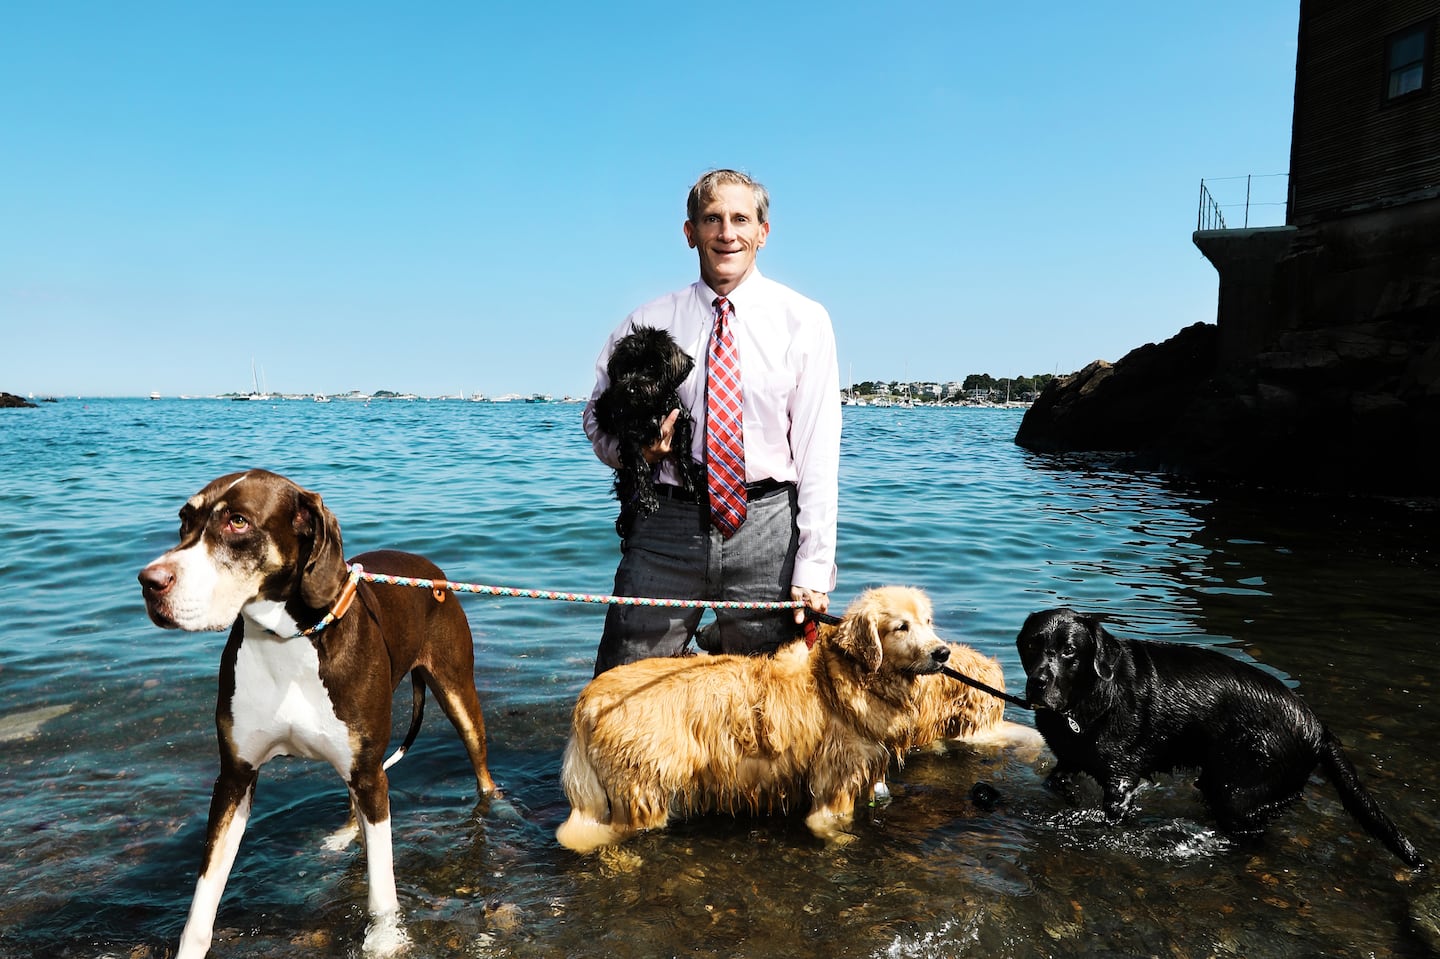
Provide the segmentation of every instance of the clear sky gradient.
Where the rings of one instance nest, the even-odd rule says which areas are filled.
[[[271,391],[588,394],[603,338],[635,305],[693,281],[698,269],[681,233],[686,190],[705,168],[741,167],[770,187],[773,227],[760,269],[828,306],[837,332],[842,380],[940,380],[1072,371],[1215,318],[1217,274],[1191,243],[1201,178],[1214,179],[1225,203],[1244,204],[1245,174],[1283,174],[1288,168],[1298,4],[1234,0],[1067,3],[673,3],[89,3],[18,0],[0,15],[0,391],[42,395],[209,394],[250,389],[252,357]],[[1251,224],[1283,221],[1284,178],[1255,182]]]

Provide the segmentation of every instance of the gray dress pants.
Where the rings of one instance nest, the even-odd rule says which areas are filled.
[[[624,540],[613,593],[618,596],[759,602],[789,601],[798,538],[796,492],[792,485],[782,485],[748,502],[746,520],[728,541],[708,523],[706,504],[662,498],[657,512],[636,519],[630,535]],[[704,609],[611,605],[608,610],[596,660],[595,676],[616,665],[650,657],[684,655],[704,614]],[[771,653],[798,635],[793,610],[743,611],[718,609],[713,626],[705,630],[708,651],[743,654]]]

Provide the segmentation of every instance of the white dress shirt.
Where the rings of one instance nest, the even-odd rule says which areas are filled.
[[[728,295],[733,311],[732,326],[744,390],[744,444],[747,482],[794,482],[798,490],[799,542],[792,585],[826,593],[834,589],[841,413],[836,345],[829,315],[823,306],[761,275],[757,269]],[[615,469],[619,464],[617,440],[600,430],[594,414],[595,401],[608,385],[607,364],[614,345],[638,324],[666,330],[695,361],[695,368],[678,392],[695,421],[692,455],[697,463],[704,463],[705,378],[708,342],[715,319],[714,293],[703,281],[638,307],[611,334],[597,359],[596,385],[583,414],[584,428],[600,460]],[[672,459],[662,463],[659,481],[678,484],[679,478]]]

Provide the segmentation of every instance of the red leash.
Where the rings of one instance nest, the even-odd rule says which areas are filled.
[[[828,625],[839,625],[843,618],[806,607],[802,634],[808,649],[812,648],[818,638],[817,622],[822,622]]]

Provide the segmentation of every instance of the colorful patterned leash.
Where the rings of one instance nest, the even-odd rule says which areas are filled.
[[[353,575],[370,582],[430,589],[449,590],[458,593],[473,593],[518,598],[539,599],[596,604],[659,607],[730,609],[754,611],[761,610],[792,610],[804,606],[800,601],[753,602],[747,601],[716,601],[618,596],[451,582],[446,580],[407,577],[371,572],[356,565],[350,567]]]
[[[370,572],[358,564],[347,564],[352,582],[361,579],[374,583],[510,597],[612,605],[630,605],[652,607],[756,610],[792,610],[805,606],[799,601],[750,602],[746,601],[717,601],[617,596],[462,583],[443,580],[406,577]],[[1027,709],[1036,708],[1025,700],[1005,693],[948,667],[942,667],[942,673],[988,694]],[[807,608],[804,636],[808,647],[816,641],[815,622],[837,625],[842,619],[832,614],[816,612]],[[343,609],[339,614],[329,616],[314,628],[316,632],[343,613]]]

